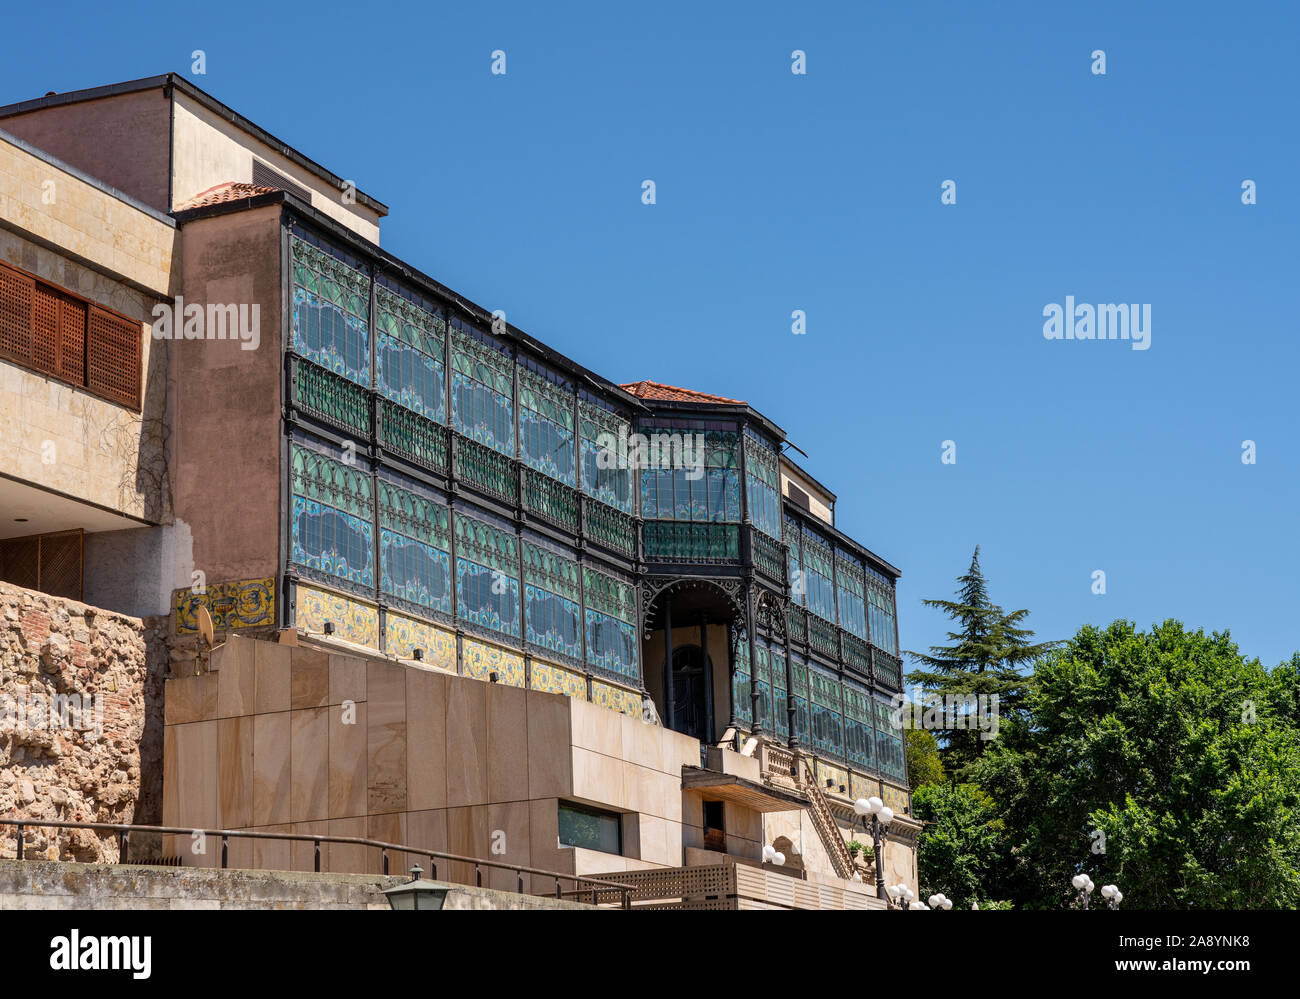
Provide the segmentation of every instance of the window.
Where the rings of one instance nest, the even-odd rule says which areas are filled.
[[[447,615],[451,613],[449,546],[449,513],[445,507],[419,492],[419,487],[410,482],[409,488],[381,479],[378,485],[381,556],[381,590],[393,599],[395,604],[415,613],[431,610]]]
[[[519,388],[520,449],[523,460],[528,466],[573,487],[576,481],[575,461],[574,400],[568,384],[556,384],[559,379],[521,359],[518,370]]]
[[[833,553],[829,544],[818,535],[805,528],[803,534],[802,566],[806,605],[809,610],[830,623],[836,622],[835,595],[833,581]]]
[[[369,327],[370,277],[361,264],[340,251],[316,245],[296,234],[291,240],[294,293],[293,299],[294,349],[298,354],[362,386],[369,387],[371,383]]]
[[[517,539],[509,530],[457,513],[455,518],[457,606],[460,618],[484,628],[518,638],[521,632],[519,617],[520,591]]]
[[[770,537],[779,540],[781,523],[780,504],[780,486],[778,466],[776,455],[769,445],[747,430],[744,443],[746,464],[746,501],[750,520],[754,527]]]
[[[442,311],[415,294],[399,293],[381,284],[376,286],[377,322],[377,385],[385,397],[435,422],[443,423],[445,406],[444,349],[446,326]]]
[[[898,657],[894,588],[890,578],[867,566],[866,575],[869,614],[870,640],[872,644],[894,657]]]
[[[577,659],[582,657],[582,639],[580,619],[580,587],[577,563],[549,549],[525,540],[523,546],[525,595],[526,637],[530,644]]]
[[[143,324],[100,307],[16,269],[0,264],[0,356],[138,411],[140,404]]]
[[[605,442],[628,438],[630,423],[591,398],[581,393],[579,401],[579,434],[582,492],[625,513],[633,513],[633,472],[615,453],[604,446]]]
[[[577,847],[617,855],[622,855],[622,820],[619,814],[561,801],[558,806],[558,834],[559,844],[564,847]]]
[[[606,574],[587,568],[583,570],[586,605],[585,629],[587,661],[590,665],[635,681],[639,677],[638,662],[639,643],[635,623],[635,595],[632,587]]]
[[[514,458],[513,361],[493,345],[489,345],[487,336],[453,317],[451,362],[452,380],[452,416],[454,429],[482,445]]]
[[[864,587],[863,566],[857,559],[837,547],[835,553],[837,594],[840,626],[859,638],[867,639],[867,626],[864,608]]]
[[[647,438],[649,466],[640,473],[642,514],[643,518],[701,522],[737,522],[741,520],[739,479],[738,436],[735,432],[694,427],[687,421],[675,421],[669,425],[642,426],[638,431]]]
[[[313,574],[345,581],[357,588],[371,589],[375,586],[374,551],[374,507],[370,471],[363,459],[353,456],[351,463],[345,463],[337,450],[327,454],[294,442],[291,451],[292,520],[292,556],[294,563]],[[322,450],[330,446],[317,444]]]

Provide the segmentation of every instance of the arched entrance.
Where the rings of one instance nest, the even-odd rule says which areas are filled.
[[[738,583],[731,581],[681,577],[652,579],[643,585],[642,604],[644,619],[643,645],[646,687],[664,726],[697,739],[704,745],[718,745],[732,720],[732,655],[737,628],[744,630],[744,611]]]

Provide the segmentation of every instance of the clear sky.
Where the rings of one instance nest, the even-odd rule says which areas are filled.
[[[902,646],[917,649],[942,639],[945,620],[919,606],[922,597],[949,596],[978,542],[996,602],[1027,608],[1041,638],[1066,638],[1085,622],[1182,620],[1193,628],[1230,629],[1243,651],[1272,665],[1300,648],[1297,519],[1297,191],[1300,4],[1236,2],[693,3],[485,3],[188,5],[19,4],[7,12],[0,103],[191,68],[193,50],[204,50],[207,70],[193,82],[391,207],[382,246],[582,363],[619,382],[648,378],[750,401],[810,455],[804,465],[839,495],[837,525],[904,571],[898,589]],[[1144,303],[1153,309],[1150,350],[1121,341],[1045,340],[1043,308],[1069,296],[1079,303]],[[791,334],[793,310],[807,312],[807,335]],[[957,204],[940,204],[943,181],[957,182]],[[1242,181],[1255,181],[1258,204],[1242,205]],[[493,50],[506,52],[506,75],[491,74]],[[806,75],[791,73],[793,50],[806,52]],[[655,181],[657,204],[642,205],[643,180]],[[1257,463],[1242,464],[1242,441],[1255,441]],[[941,463],[943,441],[955,441],[957,464]],[[1095,49],[1105,50],[1105,76],[1092,73]],[[1106,594],[1092,593],[1096,569],[1106,572]]]

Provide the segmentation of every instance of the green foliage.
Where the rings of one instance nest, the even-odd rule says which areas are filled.
[[[1300,670],[1300,655],[1270,674],[1255,660],[1246,661],[1227,634],[1191,632],[1172,619],[1144,634],[1127,621],[1081,629],[1066,647],[1039,663],[1026,702],[1029,723],[1007,728],[972,771],[991,796],[1004,823],[1000,853],[1015,862],[1008,872],[1013,898],[1024,908],[1066,907],[1072,901],[1069,879],[1083,869],[1097,885],[1114,881],[1124,890],[1124,908],[1295,908],[1300,905],[1300,748],[1296,725]]]
[[[918,876],[921,899],[940,891],[953,901],[954,908],[969,908],[977,899],[984,908],[986,894],[998,880],[996,868],[999,862],[997,846],[1001,834],[994,801],[976,786],[969,784],[931,784],[913,791],[913,815],[925,823],[918,839]]]
[[[947,635],[952,644],[932,646],[928,653],[906,652],[922,668],[908,673],[908,681],[936,694],[997,696],[999,714],[1012,719],[1022,710],[1028,687],[1023,670],[1060,644],[1055,642],[1034,643],[1032,630],[1022,627],[1029,613],[1026,609],[1007,612],[991,601],[979,561],[980,546],[976,546],[968,572],[959,578],[956,600],[924,600],[925,605],[946,611],[957,627]],[[961,778],[967,776],[967,767],[984,753],[989,743],[979,738],[975,730],[951,731],[945,734],[945,764]]]
[[[904,732],[909,785],[914,791],[927,785],[944,783],[946,777],[937,742],[932,733],[923,729],[915,728],[906,728]]]

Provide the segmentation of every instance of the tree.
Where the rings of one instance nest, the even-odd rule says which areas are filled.
[[[904,732],[909,786],[915,791],[927,785],[944,783],[946,777],[937,742],[930,732],[920,728],[906,728]]]
[[[991,601],[979,561],[980,548],[977,544],[967,573],[957,579],[959,586],[955,600],[926,599],[923,605],[941,609],[956,623],[956,629],[947,633],[950,645],[933,645],[928,653],[906,652],[915,662],[927,668],[911,671],[907,679],[931,694],[961,698],[997,695],[999,715],[1014,717],[1023,709],[1027,680],[1022,670],[1059,645],[1055,642],[1033,642],[1034,633],[1023,626],[1029,612],[1025,608],[1008,613]],[[990,740],[981,739],[973,729],[949,731],[944,736],[946,765],[963,778],[967,767],[984,752]]]
[[[979,784],[993,796],[1003,820],[1015,900],[1025,908],[1063,907],[1071,902],[1070,877],[1083,870],[1097,883],[1119,883],[1126,908],[1296,908],[1300,903],[1300,738],[1287,712],[1294,683],[1270,675],[1257,660],[1245,660],[1226,633],[1190,632],[1172,619],[1144,634],[1129,621],[1117,621],[1104,630],[1087,625],[1061,650],[1039,663],[1027,699],[1029,723],[1010,730],[973,769]]]
[[[948,896],[957,908],[969,909],[977,900],[983,909],[989,907],[990,892],[996,891],[1000,881],[997,871],[999,864],[999,824],[993,800],[974,785],[938,783],[913,790],[913,815],[925,823],[918,839],[917,858],[920,896],[924,901],[930,894],[941,892]]]

